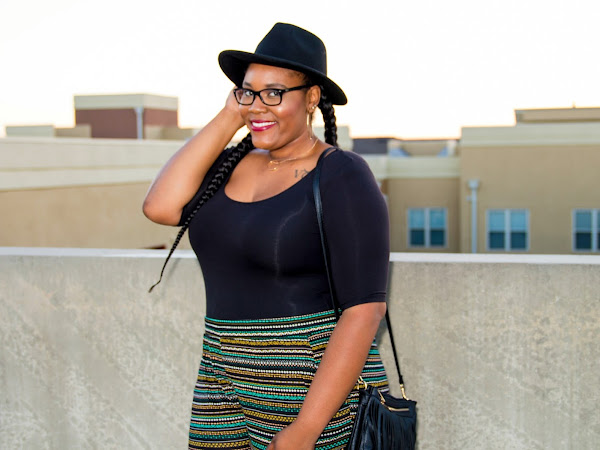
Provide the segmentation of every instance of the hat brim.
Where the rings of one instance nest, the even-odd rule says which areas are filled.
[[[246,52],[233,50],[227,50],[220,53],[218,59],[221,68],[225,74],[236,86],[241,87],[247,67],[252,63],[263,64],[295,70],[306,74],[317,84],[321,85],[332,103],[338,105],[345,105],[347,101],[346,95],[338,85],[322,73],[301,64],[278,58],[264,56]]]

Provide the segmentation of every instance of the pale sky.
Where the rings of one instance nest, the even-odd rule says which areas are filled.
[[[252,51],[276,21],[293,23],[316,33],[327,45],[330,77],[345,90],[350,103],[335,109],[339,125],[349,124],[352,137],[391,136],[402,138],[460,137],[461,126],[513,125],[514,109],[600,105],[600,0],[404,0],[263,2],[240,1],[160,0],[5,0],[0,5],[0,136],[4,135],[4,125],[51,124],[63,127],[74,126],[73,94],[149,93],[176,96],[180,99],[179,126],[198,128],[210,120],[223,104],[231,84],[218,67],[217,56],[222,49]]]

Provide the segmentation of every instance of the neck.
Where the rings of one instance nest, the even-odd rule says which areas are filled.
[[[305,152],[312,147],[317,138],[313,133],[307,133],[300,136],[294,140],[279,148],[271,150],[269,150],[269,157],[272,159],[285,159],[293,157],[297,157]]]

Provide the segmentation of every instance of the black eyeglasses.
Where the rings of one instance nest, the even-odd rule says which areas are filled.
[[[246,88],[237,88],[233,90],[237,102],[241,105],[251,105],[254,101],[257,95],[266,106],[276,106],[281,104],[283,95],[284,93],[311,87],[310,84],[300,86],[284,89],[278,89],[272,88],[256,91]]]

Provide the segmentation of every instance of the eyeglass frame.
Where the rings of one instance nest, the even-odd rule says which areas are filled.
[[[281,104],[283,100],[283,94],[289,92],[303,89],[312,87],[312,84],[307,84],[299,86],[284,89],[274,88],[268,88],[257,91],[247,88],[237,88],[233,89],[234,96],[239,105],[245,106],[249,106],[253,104],[257,96],[259,97],[262,103],[266,106],[277,106]],[[261,93],[265,91],[274,91],[278,92],[279,96],[279,102],[275,104],[267,104],[264,100]],[[241,103],[236,93],[239,91],[251,92],[253,95],[252,101],[249,103]]]

